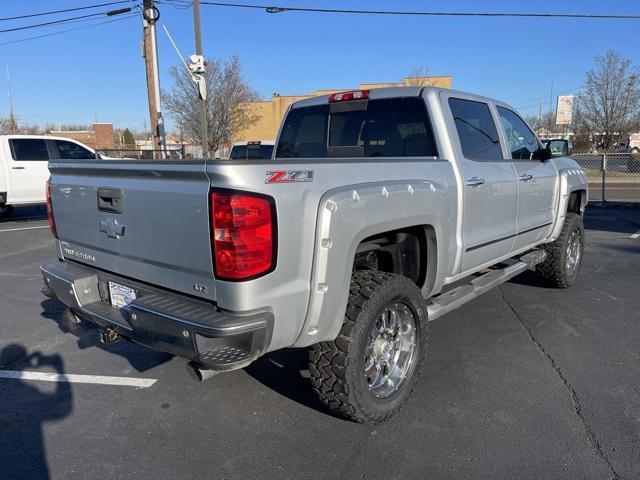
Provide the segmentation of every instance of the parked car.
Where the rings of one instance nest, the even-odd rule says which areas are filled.
[[[261,159],[270,159],[272,156],[275,143],[273,140],[256,140],[252,141],[235,142],[229,154],[229,160],[243,160],[252,159],[256,160]]]
[[[614,150],[622,152],[627,152],[631,153],[636,154],[640,153],[640,133],[636,133],[618,142],[614,148]]]
[[[22,205],[45,204],[45,184],[49,177],[48,162],[53,159],[73,160],[82,159],[96,159],[96,151],[74,140],[60,137],[32,135],[1,135],[0,140],[0,215],[7,215],[15,205]]]
[[[565,156],[553,157],[515,110],[503,102],[449,89],[406,87],[345,92],[296,101],[285,115],[272,160],[149,162],[52,161],[49,209],[53,234],[57,238],[58,256],[42,266],[46,294],[69,306],[68,316],[73,322],[90,321],[100,326],[105,344],[123,338],[188,359],[189,373],[201,380],[219,372],[243,368],[265,353],[287,347],[310,347],[309,369],[312,388],[330,409],[357,422],[376,423],[388,418],[410,396],[427,350],[429,323],[518,274],[534,268],[545,283],[564,289],[576,281],[584,249],[583,213],[588,197],[587,177],[574,160]]]

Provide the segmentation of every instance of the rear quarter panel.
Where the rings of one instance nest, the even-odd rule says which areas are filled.
[[[438,244],[438,269],[448,271],[455,256],[455,242],[449,240],[455,235],[455,220],[457,202],[455,177],[450,163],[444,159],[404,158],[362,162],[357,159],[339,159],[240,162],[225,161],[208,164],[207,171],[213,188],[229,188],[271,195],[275,199],[277,215],[277,269],[263,277],[245,282],[216,281],[217,302],[220,308],[236,311],[271,310],[276,320],[269,350],[291,346],[303,346],[334,338],[342,324],[347,298],[355,248],[362,239],[377,233],[413,225],[432,225],[436,231]],[[313,181],[269,184],[265,182],[272,171],[299,171],[312,172]]]

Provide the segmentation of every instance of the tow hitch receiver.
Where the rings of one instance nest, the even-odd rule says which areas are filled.
[[[120,341],[122,338],[117,330],[117,329],[110,327],[106,327],[100,331],[99,336],[101,344],[108,345]]]

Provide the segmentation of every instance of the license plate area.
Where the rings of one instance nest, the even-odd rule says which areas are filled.
[[[111,305],[120,309],[129,310],[131,303],[138,297],[135,289],[112,281],[108,281],[109,295]]]

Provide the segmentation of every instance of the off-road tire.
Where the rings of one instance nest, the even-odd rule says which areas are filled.
[[[544,247],[547,254],[546,260],[537,266],[536,270],[541,279],[548,285],[558,288],[568,288],[574,284],[578,275],[584,251],[584,229],[582,216],[576,213],[568,212],[566,215],[563,227],[559,236],[554,242],[546,244]],[[572,232],[577,229],[579,231],[580,239],[580,249],[581,249],[578,266],[572,274],[567,270],[567,264],[566,260],[568,252],[568,242]]]
[[[379,272],[356,272],[352,277],[347,308],[343,325],[337,338],[333,341],[324,341],[309,347],[309,368],[311,382],[314,390],[322,402],[334,413],[359,423],[374,424],[382,422],[396,412],[409,397],[419,376],[421,364],[425,355],[428,337],[427,316],[427,307],[419,289],[411,280],[403,276]],[[365,351],[371,329],[385,307],[395,302],[401,302],[408,306],[414,316],[416,327],[416,347],[413,367],[398,390],[386,398],[378,398],[370,391],[364,371]]]

